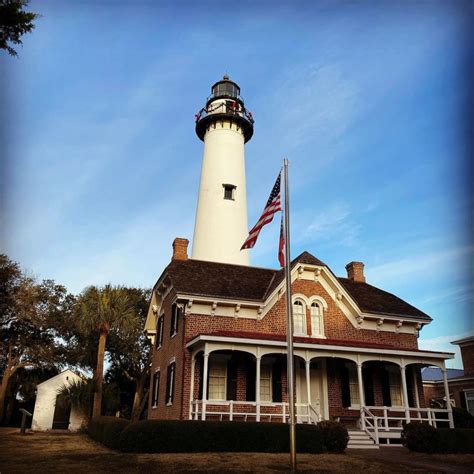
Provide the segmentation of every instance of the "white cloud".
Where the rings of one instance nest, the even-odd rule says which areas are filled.
[[[473,333],[464,333],[460,334],[446,335],[432,338],[424,339],[420,337],[419,342],[419,348],[424,350],[455,353],[455,358],[451,359],[446,362],[447,366],[451,368],[462,368],[462,362],[461,353],[458,345],[452,344],[450,342],[457,340],[473,335]]]
[[[474,246],[465,246],[442,251],[433,251],[430,253],[418,253],[395,261],[384,263],[380,265],[368,268],[367,273],[369,279],[376,284],[392,285],[401,280],[405,282],[424,276],[441,272],[449,268],[449,265],[459,262],[461,258],[465,258],[473,252]]]

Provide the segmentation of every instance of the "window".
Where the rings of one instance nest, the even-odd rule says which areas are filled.
[[[177,333],[178,331],[179,317],[181,310],[178,306],[177,304],[173,304],[172,307],[172,311],[170,329],[170,337],[174,337]]]
[[[162,315],[158,318],[157,322],[156,337],[156,348],[158,349],[162,346],[163,340],[164,319],[164,315]]]
[[[466,401],[466,408],[470,414],[474,416],[474,390],[469,390],[464,393]]]
[[[175,370],[176,364],[177,363],[173,362],[168,366],[167,372],[167,376],[166,397],[166,404],[169,405],[173,403],[174,394],[175,378]]]
[[[152,408],[156,408],[158,404],[159,394],[160,372],[160,370],[158,370],[153,374],[152,391]]]
[[[403,402],[401,382],[401,375],[399,367],[388,367],[389,379],[391,406],[403,406]]]
[[[267,363],[268,364],[262,364],[260,370],[260,401],[265,402],[272,402],[272,365]]]
[[[349,388],[350,394],[351,406],[360,406],[360,399],[358,379],[357,370],[356,366],[353,364],[348,364],[347,366],[349,374]]]
[[[227,200],[235,200],[235,192],[236,186],[231,184],[223,184],[224,192],[224,199]]]
[[[213,360],[209,362],[209,391],[208,400],[226,400],[226,388],[227,382],[226,378],[227,372],[227,360]]]
[[[317,302],[313,302],[310,309],[311,313],[311,318],[312,336],[322,336],[324,332],[323,329],[323,312],[321,307]]]
[[[293,314],[294,334],[306,334],[305,325],[305,305],[300,301],[298,300],[293,303]]]

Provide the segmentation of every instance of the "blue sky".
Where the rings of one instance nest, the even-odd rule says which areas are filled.
[[[306,249],[327,263],[337,275],[345,276],[345,264],[354,259],[365,262],[368,282],[400,296],[434,317],[434,322],[423,330],[419,345],[434,350],[455,350],[448,342],[472,332],[473,300],[472,266],[473,246],[467,231],[473,212],[468,176],[470,113],[472,106],[469,38],[473,5],[468,1],[316,1],[306,2],[221,2],[31,1],[30,9],[42,14],[33,33],[26,36],[17,60],[3,53],[8,119],[3,125],[6,139],[2,194],[2,250],[39,278],[53,278],[76,293],[92,283],[152,286],[171,257],[171,242],[177,236],[192,238],[203,144],[194,134],[194,115],[203,105],[213,83],[227,73],[240,84],[243,96],[256,121],[254,138],[246,145],[249,226],[255,222],[268,196],[284,156],[290,159],[292,256]],[[253,266],[277,267],[278,219],[264,230],[251,256]]]

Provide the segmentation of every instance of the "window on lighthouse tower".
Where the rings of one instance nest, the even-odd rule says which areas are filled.
[[[235,185],[227,184],[223,184],[224,192],[224,199],[229,200],[235,200],[235,191],[236,187]]]

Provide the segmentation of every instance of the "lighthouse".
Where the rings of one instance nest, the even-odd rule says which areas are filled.
[[[226,75],[212,86],[211,93],[204,106],[196,115],[196,134],[204,143],[204,147],[192,250],[192,259],[243,265],[249,265],[248,250],[239,250],[248,235],[244,144],[252,138],[254,121],[251,113],[246,109],[240,93],[240,87]]]

